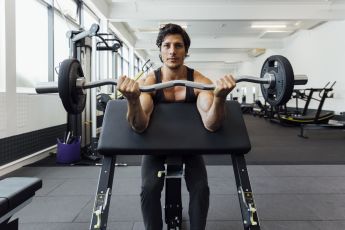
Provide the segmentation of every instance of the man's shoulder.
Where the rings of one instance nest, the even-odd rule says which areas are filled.
[[[147,74],[143,83],[146,84],[155,84],[156,80],[155,75],[153,71],[152,71]]]
[[[207,77],[198,71],[196,70],[194,70],[194,75],[193,73],[194,81],[196,82],[207,83],[211,83],[211,80]]]

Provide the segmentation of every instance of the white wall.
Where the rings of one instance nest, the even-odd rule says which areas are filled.
[[[308,76],[308,84],[304,86],[297,86],[294,88],[322,88],[329,81],[337,81],[333,91],[335,97],[326,99],[323,109],[328,110],[333,110],[337,113],[345,111],[345,106],[344,102],[345,94],[345,35],[345,21],[328,22],[312,30],[307,30],[301,31],[295,34],[290,38],[285,41],[286,45],[284,49],[280,50],[269,50],[263,55],[254,59],[251,63],[243,63],[239,69],[239,74],[252,74],[259,77],[262,64],[266,58],[275,54],[279,54],[288,58],[292,65],[295,74],[304,74]],[[313,102],[309,108],[317,108],[318,102]],[[290,99],[289,106],[295,106],[295,101]]]
[[[345,111],[345,105],[344,101],[345,95],[345,71],[344,67],[345,63],[345,21],[335,21],[326,23],[315,29],[310,31],[303,31],[290,41],[289,42],[285,51],[285,55],[289,58],[294,68],[295,73],[305,73],[309,76],[309,81],[306,87],[321,88],[328,82],[337,81],[333,91],[335,97],[327,99],[323,108],[338,112]]]
[[[5,86],[5,46],[4,42],[5,32],[4,30],[5,26],[4,20],[5,22],[5,13],[4,11],[5,7],[4,0],[0,0],[0,92],[4,92]]]

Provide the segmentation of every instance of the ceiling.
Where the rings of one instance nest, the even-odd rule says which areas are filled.
[[[230,68],[229,66],[248,60],[268,49],[283,49],[290,38],[300,30],[311,30],[328,21],[345,20],[345,0],[278,0],[274,1],[254,0],[175,0],[171,1],[163,0],[106,0],[109,21],[116,26],[121,25],[132,34],[135,48],[158,66],[160,62],[158,58],[158,49],[155,45],[158,29],[161,25],[170,22],[182,25],[190,35],[192,43],[189,52],[190,56],[185,62],[192,66],[205,65],[217,68]]]

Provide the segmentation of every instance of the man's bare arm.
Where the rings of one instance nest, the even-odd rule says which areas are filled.
[[[236,85],[235,80],[230,76],[226,76],[217,81],[216,88],[214,92],[206,91],[200,91],[198,95],[197,102],[197,107],[201,116],[204,125],[207,130],[213,132],[220,128],[221,125],[224,118],[225,110],[224,106],[226,97]],[[201,78],[201,82],[207,84],[213,83],[207,78]]]
[[[153,108],[153,104],[152,99],[150,95],[142,95],[136,100],[132,101],[128,101],[127,119],[129,123],[133,130],[140,133],[144,131],[148,126],[150,118]]]
[[[128,111],[127,109],[127,119],[129,123],[133,130],[140,133],[144,131],[148,126],[150,119],[151,114],[153,110],[153,101],[151,93],[140,93],[139,86],[138,82],[134,82],[132,79],[120,77],[119,91],[127,98]],[[154,84],[154,78],[148,76],[146,80],[141,84],[146,85]]]

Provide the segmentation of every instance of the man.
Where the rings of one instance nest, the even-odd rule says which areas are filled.
[[[200,114],[205,128],[212,132],[216,131],[221,125],[224,115],[224,103],[228,94],[236,85],[235,81],[231,75],[228,75],[216,81],[216,89],[212,92],[178,86],[161,90],[151,93],[141,93],[139,89],[139,84],[131,79],[123,76],[118,80],[118,90],[127,98],[128,106],[127,118],[129,123],[134,130],[139,133],[145,131],[149,124],[151,114],[156,103],[167,102],[196,102],[198,110]],[[184,65],[184,60],[187,56],[190,45],[190,39],[188,35],[179,25],[172,24],[168,24],[160,29],[156,43],[160,50],[160,58],[163,64],[162,67],[149,74],[142,85],[149,85],[174,80],[186,80],[209,84],[213,83],[208,78]],[[163,225],[162,221],[161,204],[160,200],[162,191],[164,184],[164,179],[157,177],[157,172],[164,170],[165,156],[155,156],[145,155],[142,160],[142,180],[141,205],[145,227],[148,230],[161,230]],[[205,228],[209,203],[209,189],[205,164],[201,155],[183,157],[185,165],[185,177],[187,188],[190,194],[189,213],[191,230],[201,230]]]

